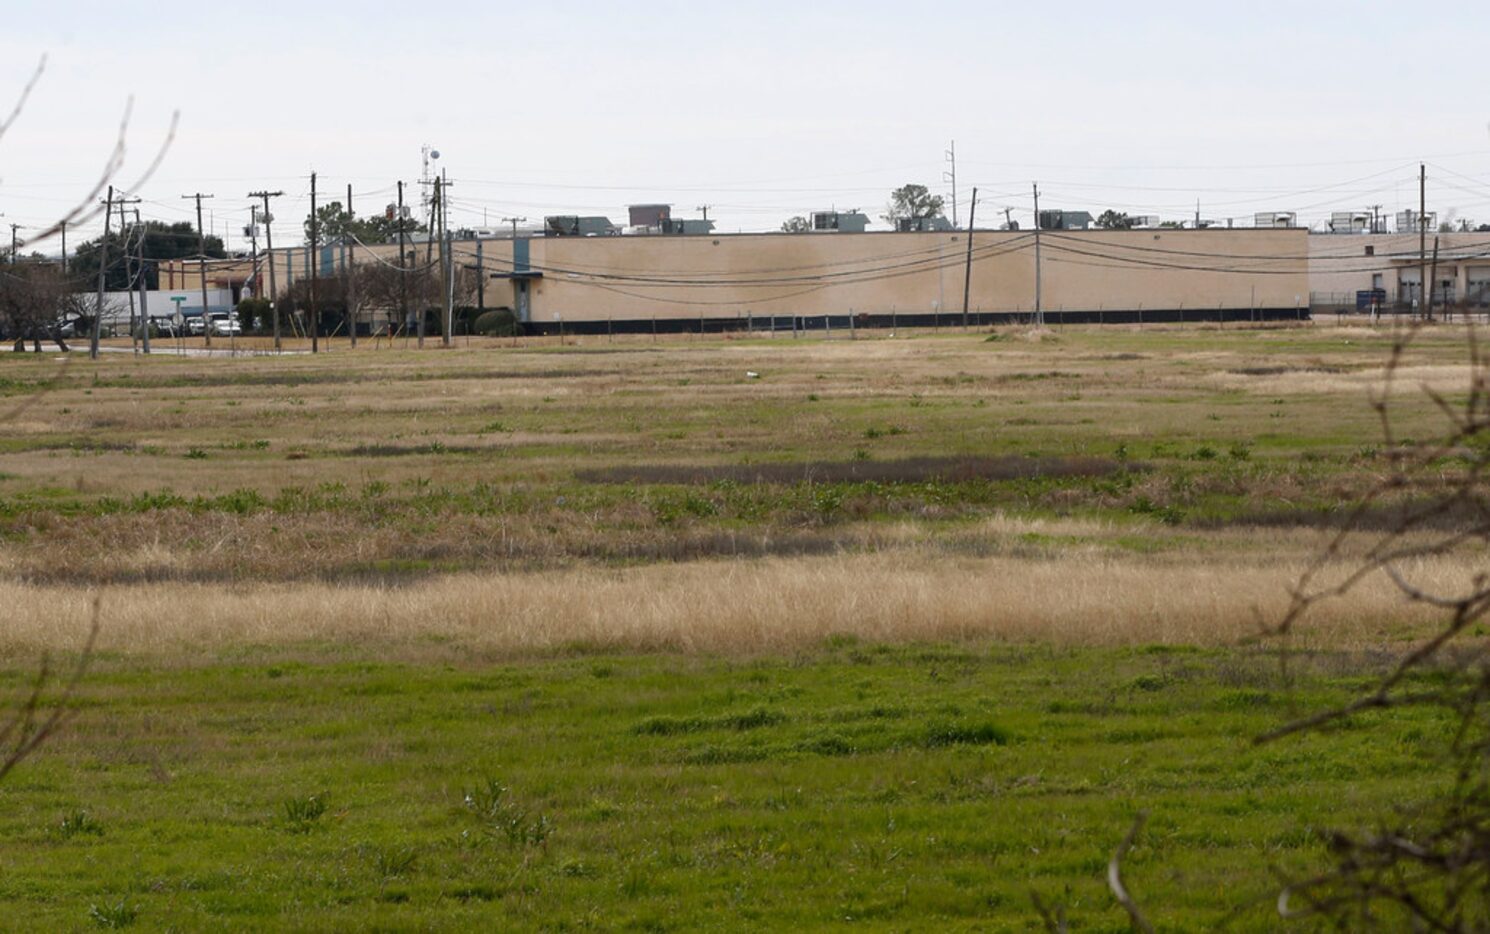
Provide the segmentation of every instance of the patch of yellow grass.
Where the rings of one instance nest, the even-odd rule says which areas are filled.
[[[3,582],[0,597],[10,610],[0,649],[10,652],[76,647],[82,637],[95,591],[103,605],[102,650],[129,653],[193,653],[239,646],[333,643],[377,651],[441,644],[456,651],[498,656],[543,653],[570,646],[751,655],[806,649],[835,634],[852,634],[870,642],[989,639],[1069,645],[1187,644],[1222,645],[1243,641],[1280,616],[1302,564],[1165,566],[1137,557],[1054,562],[1003,557],[950,559],[923,552],[807,559],[705,562],[612,570],[591,568],[520,575],[457,574],[398,588],[310,583],[223,585],[178,583],[113,586],[94,591]],[[1307,644],[1347,647],[1389,645],[1428,631],[1437,617],[1402,600],[1385,579],[1376,579],[1313,613],[1302,637]],[[1418,583],[1443,586],[1466,579],[1472,567],[1444,558],[1406,568]]]

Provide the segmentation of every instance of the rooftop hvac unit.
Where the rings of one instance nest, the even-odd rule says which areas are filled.
[[[1260,228],[1292,228],[1297,226],[1297,212],[1261,212],[1254,215],[1254,226]]]
[[[1399,233],[1417,232],[1420,226],[1419,213],[1410,209],[1396,213],[1396,228]],[[1422,226],[1426,229],[1431,230],[1436,229],[1436,212],[1429,212],[1421,216],[1425,222]]]

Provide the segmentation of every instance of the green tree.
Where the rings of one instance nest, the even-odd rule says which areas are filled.
[[[424,225],[410,218],[401,220],[384,215],[374,215],[360,218],[344,208],[341,202],[333,201],[318,208],[315,213],[317,225],[316,238],[321,243],[350,239],[366,244],[391,242],[397,239],[401,227],[405,235],[423,231]],[[306,243],[311,240],[312,220],[308,214],[303,224]]]
[[[788,219],[782,224],[781,228],[782,232],[795,233],[807,232],[811,230],[811,226],[808,218],[802,215],[797,215]]]
[[[891,192],[886,214],[881,217],[893,225],[904,219],[917,219],[943,216],[944,199],[940,196],[931,194],[926,186],[913,183],[909,183]]]
[[[145,276],[147,288],[156,289],[159,284],[156,265],[158,261],[198,257],[198,237],[196,227],[190,222],[168,224],[156,221],[148,221],[141,225],[130,225],[123,231],[110,231],[107,243],[108,266],[105,277],[105,285],[108,290],[119,291],[130,287],[126,271],[125,250],[131,258],[142,252],[146,261]],[[101,238],[81,243],[69,260],[69,275],[75,280],[91,285],[97,282]],[[209,234],[205,239],[205,255],[209,258],[224,258],[226,254],[222,240]]]
[[[1101,214],[1095,221],[1096,227],[1104,229],[1115,229],[1124,230],[1131,229],[1134,225],[1134,221],[1128,214],[1108,209]]]

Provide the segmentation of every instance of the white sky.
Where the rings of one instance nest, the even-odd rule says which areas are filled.
[[[1409,4],[1355,0],[1010,3],[988,2],[574,0],[570,2],[327,3],[266,1],[255,4],[8,1],[0,34],[0,112],[7,111],[43,52],[49,64],[30,102],[0,146],[0,222],[37,229],[67,210],[99,178],[127,97],[136,101],[120,185],[133,184],[179,108],[182,126],[161,170],[138,192],[146,218],[193,220],[185,192],[208,191],[215,229],[238,248],[251,188],[282,188],[275,231],[289,244],[308,208],[308,174],[316,169],[325,198],[343,199],[350,182],[359,213],[383,208],[397,179],[418,180],[421,144],[432,143],[452,181],[452,223],[495,226],[505,216],[597,212],[624,223],[627,202],[670,201],[677,217],[707,203],[723,231],[776,229],[787,216],[825,207],[862,208],[878,221],[890,189],[913,180],[942,191],[947,141],[957,140],[962,221],[970,188],[980,186],[979,226],[993,226],[1007,205],[1028,218],[1030,181],[1040,180],[1043,207],[1192,217],[1199,197],[1203,216],[1249,223],[1255,210],[1295,210],[1312,222],[1335,210],[1416,207],[1417,162],[1429,162],[1429,209],[1490,223],[1490,79],[1483,50],[1490,35],[1490,3],[1444,3],[1424,14]]]

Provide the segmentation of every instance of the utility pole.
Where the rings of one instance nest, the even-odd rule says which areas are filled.
[[[182,199],[195,199],[198,230],[199,234],[199,269],[202,303],[203,329],[206,348],[211,348],[211,321],[208,311],[205,242],[205,235],[202,214],[202,199],[215,197],[198,192],[192,195],[183,195]]]
[[[434,211],[433,201],[430,201],[426,214],[428,224],[424,273],[427,274],[432,265],[432,251],[434,239],[437,235],[436,215]],[[422,306],[417,310],[416,343],[417,348],[423,349],[425,337],[427,310],[424,306],[424,294],[427,290],[421,286],[420,295],[416,296]],[[437,199],[439,191],[437,180],[431,189],[431,199]]]
[[[348,182],[347,189],[347,197],[346,210],[348,215],[351,216],[354,214],[352,203],[353,194],[352,185]]]
[[[963,326],[965,330],[968,326],[970,291],[973,251],[974,223],[977,200],[977,190],[975,186],[972,191],[972,198],[969,211],[969,225],[967,231],[967,242],[963,304]]]
[[[268,254],[269,285],[268,296],[270,302],[273,334],[273,345],[276,353],[281,351],[281,330],[275,278],[274,258],[272,242],[272,215],[269,210],[269,198],[283,196],[283,191],[272,191],[263,190],[248,193],[248,197],[262,198],[263,210],[261,216],[265,222],[266,250]]]
[[[397,184],[397,213],[395,222],[398,230],[399,258],[400,329],[406,327],[408,314],[406,290],[407,283],[405,265],[406,261],[404,207],[404,184],[401,179]],[[390,347],[392,344],[392,337],[390,333]]]
[[[1426,232],[1427,222],[1425,189],[1426,191],[1426,169],[1425,164],[1420,163],[1420,208],[1418,222],[1420,237],[1420,254],[1419,271],[1420,275],[1419,304],[1420,314],[1428,308],[1427,301],[1428,291],[1426,249]]]
[[[510,223],[512,226],[512,238],[515,242],[518,236],[517,227],[520,222],[524,222],[528,219],[525,217],[504,217],[502,220],[503,223]]]
[[[97,360],[99,356],[99,344],[101,333],[101,318],[103,313],[108,239],[112,214],[113,186],[109,185],[107,191],[105,206],[105,225],[103,237],[100,241],[99,252],[99,269],[97,293],[97,302],[93,319],[90,338],[90,359]]]
[[[437,182],[437,190],[439,194],[439,207],[441,250],[441,278],[443,322],[442,327],[442,347],[452,347],[453,313],[453,270],[454,264],[448,224],[448,190],[450,185],[443,169],[441,175]]]
[[[943,180],[950,182],[951,186],[953,217],[953,225],[955,229],[958,225],[958,200],[957,195],[955,139],[945,152],[945,160],[951,164],[950,172],[943,171]]]
[[[11,223],[10,226],[12,235],[11,240],[10,261],[13,265],[18,262],[18,237],[17,233],[18,229],[21,229],[25,226],[17,223]]]
[[[310,266],[309,301],[311,313],[310,324],[312,339],[312,354],[319,353],[319,310],[316,297],[316,283],[319,265],[318,244],[318,221],[316,205],[317,192],[316,183],[317,175],[313,171],[310,176],[310,213],[311,227],[309,248],[310,252]]]
[[[66,239],[67,227],[67,223],[65,219],[60,223],[61,241],[61,267],[64,278],[67,273],[67,243]]]
[[[696,207],[701,212],[703,221],[708,221],[708,212],[712,206],[707,204]]]
[[[246,229],[250,240],[251,252],[253,259],[253,266],[251,276],[256,294],[262,295],[263,289],[261,278],[260,255],[258,248],[258,233],[259,207],[256,203],[250,205],[251,212],[250,223]]]
[[[130,314],[130,332],[132,349],[136,339],[134,332],[135,320],[134,277],[139,266],[131,269],[131,256],[129,246],[129,230],[126,224],[125,205],[141,203],[139,198],[122,197],[114,201],[119,209],[121,244],[126,276],[126,292],[129,296]],[[143,232],[136,221],[136,232],[139,238],[139,246],[142,256],[143,248]],[[138,219],[138,208],[134,211]]]
[[[476,241],[476,264],[475,268],[477,280],[478,316],[485,312],[484,300],[485,282],[483,241],[478,237]]]
[[[1382,204],[1375,204],[1371,206],[1372,210],[1372,220],[1371,233],[1375,234],[1384,232],[1380,228],[1379,212],[1382,207]]]
[[[1430,275],[1430,283],[1436,281],[1437,277],[1440,238],[1436,235],[1434,240],[1432,264]],[[1433,290],[1428,291],[1427,314],[1427,320],[1432,320],[1433,300]],[[1448,320],[1448,312],[1446,306],[1445,311],[1445,320]]]
[[[138,240],[138,259],[137,263],[140,316],[141,320],[142,348],[144,354],[150,354],[150,322],[147,303],[148,285],[144,254],[145,234],[140,222],[139,209],[134,210],[136,227],[141,231]]]
[[[356,240],[343,245],[344,253],[345,302],[349,331],[350,347],[355,349],[357,345],[357,305],[355,292],[356,286],[354,269]]]
[[[1038,183],[1033,183],[1033,188],[1035,223],[1034,228],[1035,272],[1035,325],[1043,326],[1041,250],[1040,233],[1041,228],[1039,206],[1039,198]]]

